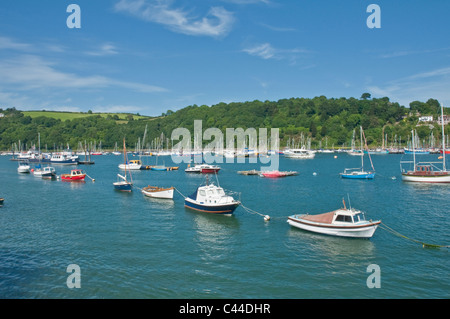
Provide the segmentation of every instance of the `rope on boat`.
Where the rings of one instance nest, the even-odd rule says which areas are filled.
[[[85,175],[90,178],[92,181],[93,182],[95,182],[95,179],[94,179],[87,174]]]
[[[380,228],[384,229],[391,233],[395,235],[417,243],[421,244],[423,248],[449,248],[450,246],[450,245],[444,245],[430,244],[426,243],[413,239],[401,234],[389,227],[383,223],[379,224]]]
[[[263,217],[265,221],[269,221],[271,219],[269,215],[265,215],[255,211],[245,206],[241,203],[241,207],[248,212],[252,214],[257,214]]]

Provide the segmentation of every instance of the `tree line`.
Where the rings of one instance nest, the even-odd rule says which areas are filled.
[[[203,120],[203,129],[211,127],[220,128],[224,133],[227,128],[279,128],[281,143],[283,147],[288,140],[308,136],[313,147],[324,146],[325,139],[329,147],[349,146],[353,135],[353,130],[358,130],[362,125],[369,146],[380,146],[387,135],[389,143],[400,139],[404,143],[409,137],[412,129],[416,129],[420,139],[426,139],[432,134],[439,139],[440,135],[440,127],[435,123],[417,126],[420,115],[432,115],[436,120],[440,113],[440,103],[433,98],[425,102],[417,101],[410,102],[409,108],[390,101],[388,97],[378,98],[371,98],[369,93],[365,93],[359,98],[329,98],[322,96],[311,98],[299,98],[281,99],[277,101],[254,101],[222,103],[210,106],[193,104],[175,112],[168,110],[161,118],[133,120],[131,116],[128,122],[124,123],[111,116],[105,117],[97,115],[69,120],[63,120],[42,116],[32,118],[13,108],[0,109],[3,115],[0,119],[0,150],[8,150],[20,140],[22,145],[37,144],[38,134],[40,135],[41,147],[46,146],[48,150],[69,146],[74,149],[81,143],[101,142],[104,149],[113,149],[116,143],[121,147],[123,137],[127,142],[127,148],[132,147],[142,138],[147,127],[146,149],[151,141],[160,138],[162,134],[169,139],[174,128],[184,127],[193,132],[194,120]],[[450,114],[447,107],[445,113]]]

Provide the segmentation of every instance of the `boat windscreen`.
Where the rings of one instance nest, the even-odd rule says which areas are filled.
[[[348,222],[352,223],[352,217],[347,215],[338,215],[335,220],[335,221],[342,222]]]

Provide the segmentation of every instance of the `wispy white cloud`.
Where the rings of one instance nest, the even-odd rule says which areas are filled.
[[[0,50],[4,50],[7,49],[24,51],[25,50],[29,50],[31,47],[31,45],[26,43],[21,43],[14,40],[10,38],[6,37],[0,37]]]
[[[289,27],[284,27],[274,26],[263,23],[259,24],[264,27],[273,31],[280,32],[293,32],[297,31],[297,29]]]
[[[269,4],[273,2],[269,0],[223,0],[223,1],[231,3],[240,4],[259,4],[257,3]]]
[[[31,100],[27,97],[21,94],[10,92],[4,92],[0,91],[0,105],[4,108],[11,107],[22,108],[25,106],[29,106],[31,102]]]
[[[66,88],[64,89],[86,89],[99,88],[118,87],[146,93],[161,92],[167,91],[166,89],[158,86],[112,79],[104,76],[98,75],[83,76],[58,70],[56,64],[34,55],[23,55],[18,57],[6,60],[0,61],[0,83],[4,85],[14,85],[16,89],[26,90],[39,89]]]
[[[92,107],[92,111],[94,112],[103,113],[137,113],[141,112],[145,110],[143,107],[131,105],[98,105]]]
[[[385,59],[401,57],[413,55],[426,54],[441,52],[450,50],[450,48],[438,48],[436,49],[416,50],[398,50],[386,53],[380,54],[379,57]]]
[[[45,46],[48,51],[56,53],[62,53],[66,52],[66,48],[64,46],[56,44],[49,44]]]
[[[242,51],[247,53],[250,55],[259,57],[266,60],[272,59],[281,60],[288,60],[292,64],[296,64],[301,55],[311,53],[311,51],[297,48],[289,49],[281,49],[273,47],[270,43],[259,44],[253,45],[243,49]]]
[[[117,50],[116,46],[110,43],[104,43],[102,44],[94,50],[90,51],[87,51],[86,54],[92,56],[107,56],[114,55],[118,54],[118,50]]]
[[[413,54],[415,54],[415,51],[394,51],[396,52],[385,53],[380,55],[380,57],[385,59],[390,58],[392,58],[406,56]]]
[[[431,71],[419,73],[412,75],[404,79],[408,80],[423,79],[430,78],[434,78],[440,76],[446,76],[450,75],[450,67],[443,67],[445,68],[436,69]]]
[[[80,112],[83,110],[80,108],[75,106],[69,105],[64,105],[56,104],[45,102],[45,104],[43,105],[39,105],[38,107],[24,108],[20,110],[43,110],[50,111],[69,112]]]
[[[187,11],[180,8],[172,8],[172,1],[164,0],[121,0],[114,5],[117,12],[124,12],[137,17],[145,21],[156,23],[163,25],[175,32],[190,35],[220,37],[226,35],[230,31],[234,21],[233,14],[222,7],[211,7],[207,15],[201,18],[194,16]]]
[[[385,85],[372,85],[367,87],[367,89],[372,95],[385,96],[389,97],[392,101],[396,101],[405,106],[409,106],[409,103],[416,100],[425,101],[430,98],[434,98],[447,105],[450,105],[450,67],[442,67],[444,68],[435,69],[430,71],[413,74],[409,76],[386,82]]]
[[[265,43],[261,44],[250,47],[243,49],[243,51],[251,55],[260,57],[264,59],[270,59],[276,57],[276,52],[274,48],[269,44],[271,43]]]
[[[17,51],[30,54],[31,53],[41,52],[62,53],[66,51],[65,47],[59,44],[52,43],[47,40],[43,40],[36,44],[20,42],[13,38],[4,36],[0,36],[0,50],[10,50]]]

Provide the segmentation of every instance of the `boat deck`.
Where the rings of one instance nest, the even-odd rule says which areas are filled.
[[[331,224],[334,216],[335,215],[335,211],[330,212],[321,214],[313,215],[304,215],[300,216],[301,219],[313,222],[328,224]]]
[[[251,170],[247,171],[238,171],[238,174],[243,175],[259,175],[260,173],[260,171],[254,170]]]

